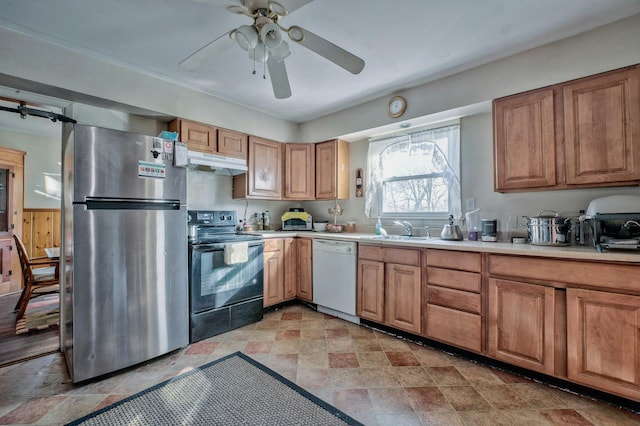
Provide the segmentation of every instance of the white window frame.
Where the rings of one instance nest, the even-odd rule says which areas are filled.
[[[370,141],[374,143],[387,143],[374,154],[370,148],[368,155],[369,166],[367,170],[369,186],[367,194],[373,195],[366,202],[365,212],[368,217],[378,217],[389,219],[448,219],[449,215],[461,216],[460,169],[460,126],[459,119],[422,128],[407,134],[393,135],[384,138]],[[452,126],[457,126],[458,138],[448,144],[449,150],[445,153],[448,163],[448,172],[430,173],[415,175],[398,176],[382,179],[379,175],[379,171],[376,165],[380,161],[379,156],[389,147],[396,143],[402,143],[411,142],[411,135],[421,135],[426,131],[431,131]],[[449,185],[448,208],[446,212],[383,212],[383,188],[385,183],[405,180],[438,177],[448,177],[454,183]]]

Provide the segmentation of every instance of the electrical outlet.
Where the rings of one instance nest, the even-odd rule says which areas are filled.
[[[475,208],[475,198],[469,198],[467,199],[466,200],[466,210],[469,211],[474,210]]]

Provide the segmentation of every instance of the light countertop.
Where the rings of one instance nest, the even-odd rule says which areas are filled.
[[[359,242],[371,245],[397,246],[465,251],[483,252],[501,254],[535,256],[543,257],[612,262],[640,263],[640,251],[630,251],[622,250],[598,253],[592,245],[585,246],[572,245],[568,246],[539,246],[528,244],[515,244],[503,242],[461,241],[448,241],[437,238],[426,239],[418,237],[414,240],[399,239],[376,239],[373,234],[355,233],[337,233],[306,231],[269,231],[261,232],[256,232],[266,238],[277,238],[296,237],[317,238]]]

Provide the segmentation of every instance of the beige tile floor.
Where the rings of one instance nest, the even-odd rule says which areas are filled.
[[[71,384],[62,358],[59,353],[0,369],[0,424],[63,424],[183,372],[236,351],[242,351],[367,425],[640,425],[640,416],[505,372],[478,365],[459,358],[319,313],[299,304],[267,313],[263,321],[193,344],[182,350],[100,380],[78,386]]]

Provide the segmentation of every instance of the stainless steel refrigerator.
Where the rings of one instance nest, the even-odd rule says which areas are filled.
[[[62,279],[61,344],[73,382],[79,382],[137,364],[187,345],[189,334],[187,248],[186,169],[173,166],[174,147],[172,142],[160,138],[89,126],[65,124],[63,131],[63,200]]]

